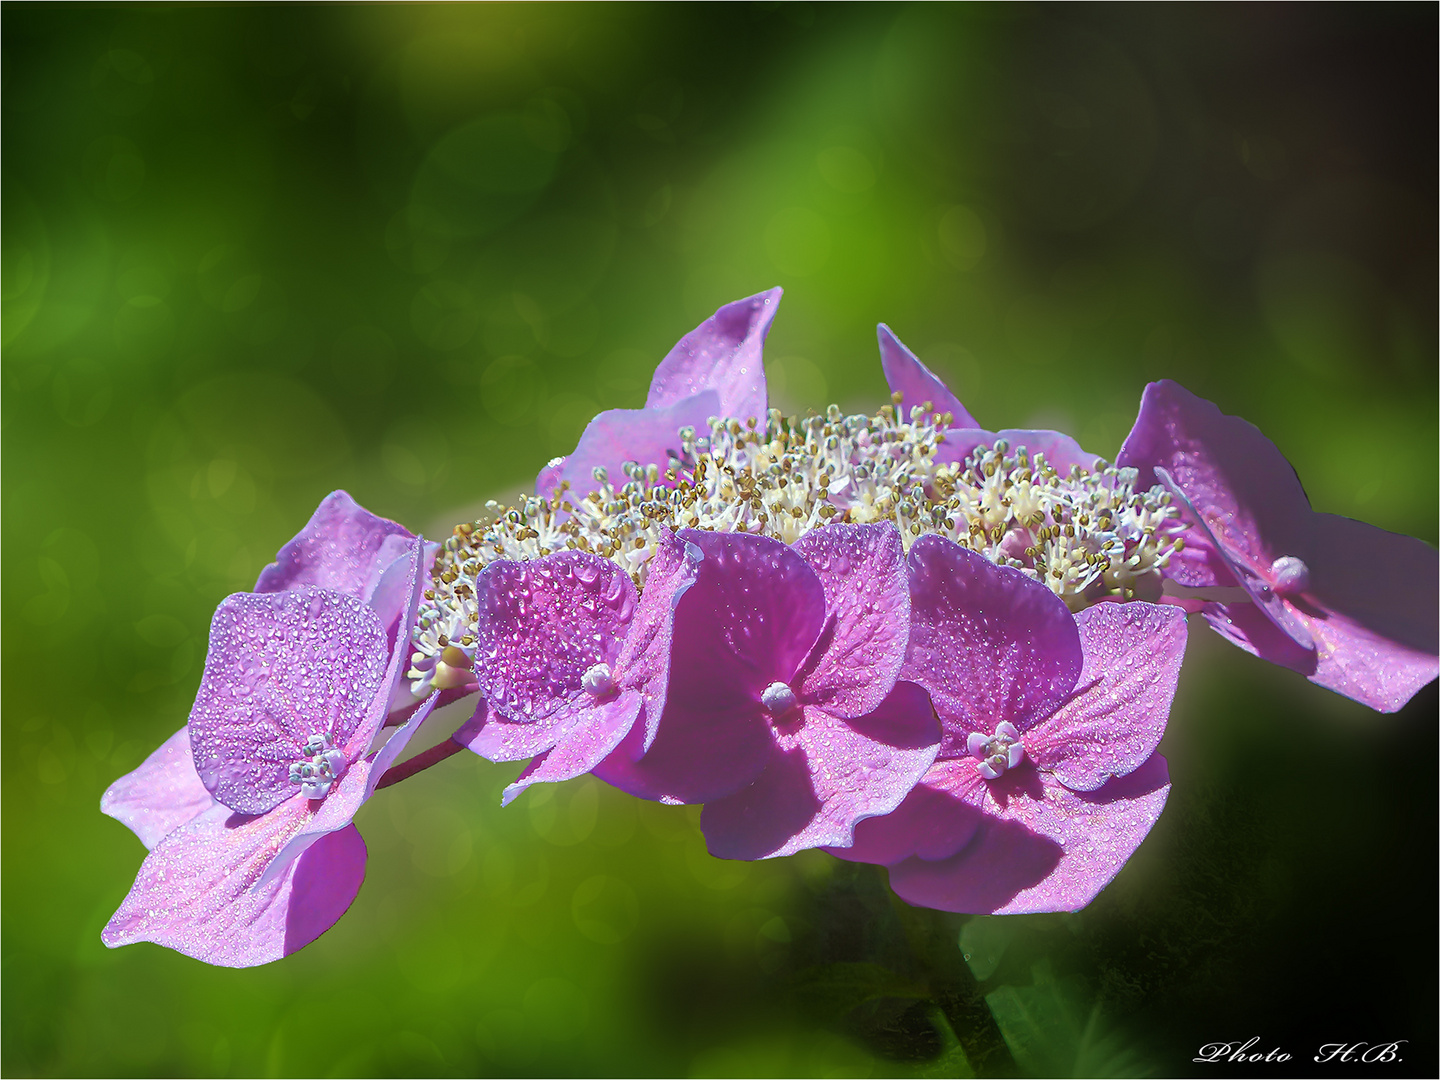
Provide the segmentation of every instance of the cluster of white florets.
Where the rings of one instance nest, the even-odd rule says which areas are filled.
[[[923,405],[903,413],[898,400],[873,415],[845,415],[833,404],[823,416],[787,417],[772,409],[766,420],[711,419],[708,436],[689,428],[679,431],[679,455],[663,464],[625,462],[623,479],[596,468],[591,489],[582,494],[563,483],[552,495],[528,497],[513,507],[489,503],[490,518],[457,527],[439,551],[420,612],[409,675],[415,693],[462,684],[470,678],[478,616],[474,583],[485,566],[500,559],[529,560],[568,548],[589,551],[617,562],[643,590],[648,561],[665,532],[686,528],[767,535],[789,544],[832,522],[896,521],[907,549],[921,534],[939,533],[1001,565],[1013,566],[1044,582],[1075,611],[1103,599],[1156,598],[1160,590],[1160,571],[1183,543],[1179,511],[1163,488],[1135,492],[1135,471],[1106,465],[1060,473],[1042,454],[1001,441],[977,448],[959,463],[945,464],[941,449],[954,418]]]

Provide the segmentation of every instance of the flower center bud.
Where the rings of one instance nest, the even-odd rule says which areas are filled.
[[[324,799],[333,784],[345,772],[346,762],[343,752],[332,747],[330,736],[324,733],[312,733],[302,748],[303,758],[289,766],[289,782],[301,786],[301,793],[308,799]]]
[[[1271,567],[1274,591],[1283,596],[1293,595],[1305,592],[1310,586],[1310,574],[1307,564],[1296,556],[1285,555],[1275,560]]]
[[[775,720],[784,720],[798,705],[798,699],[792,688],[787,684],[776,681],[767,686],[761,695],[761,703]]]
[[[594,665],[587,670],[582,677],[582,685],[586,692],[598,700],[613,693],[616,686],[613,672],[609,664],[603,662]]]
[[[979,772],[987,779],[996,779],[1007,771],[1019,765],[1025,755],[1019,731],[1009,721],[1003,721],[997,725],[994,736],[987,737],[979,733],[970,734],[967,741],[967,751],[980,761]]]

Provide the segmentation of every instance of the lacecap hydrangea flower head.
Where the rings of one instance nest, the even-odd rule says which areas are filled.
[[[892,400],[873,413],[788,416],[769,408],[762,353],[781,290],[730,303],[683,338],[658,365],[644,406],[595,416],[572,453],[544,465],[533,495],[461,526],[435,547],[333,495],[256,587],[221,604],[192,722],[107,794],[103,809],[131,825],[153,851],[105,936],[109,944],[151,939],[219,964],[264,963],[309,942],[340,916],[360,886],[365,850],[349,819],[364,798],[464,747],[494,761],[526,761],[504,802],[533,784],[591,774],[641,798],[704,805],[700,825],[717,857],[775,858],[811,847],[888,866],[893,887],[910,902],[968,913],[1073,910],[1086,905],[1122,867],[1160,816],[1170,784],[1159,752],[1193,609],[1237,643],[1379,708],[1396,708],[1435,674],[1435,552],[1419,542],[1311,512],[1281,457],[1259,433],[1168,383],[1152,384],[1116,467],[1056,431],[981,428],[950,390],[883,325],[878,338]],[[474,695],[473,715],[448,742],[396,765],[410,737],[440,702]],[[1376,583],[1337,555],[1346,541],[1384,549],[1397,565]],[[382,727],[398,729],[372,753]]]

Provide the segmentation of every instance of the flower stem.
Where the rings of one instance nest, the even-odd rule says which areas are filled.
[[[376,786],[376,790],[387,787],[416,774],[461,751],[466,748],[452,739],[446,739],[440,743],[388,769]]]

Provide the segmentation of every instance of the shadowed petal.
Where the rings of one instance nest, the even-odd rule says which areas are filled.
[[[1120,871],[1159,817],[1170,787],[1165,759],[1156,753],[1142,766],[1090,793],[1075,793],[1058,784],[1038,783],[1033,773],[1028,777],[1015,770],[984,788],[982,807],[986,815],[970,844],[953,858],[934,862],[912,858],[890,868],[890,883],[895,892],[910,903],[956,912],[1010,914],[1080,910]]]
[[[198,776],[193,761],[187,727],[183,727],[151,753],[138,768],[115,781],[101,798],[100,810],[126,825],[139,837],[147,849],[153,848],[164,836],[214,805],[215,801]]]
[[[262,883],[261,878],[273,855],[305,824],[310,814],[308,801],[297,795],[270,813],[254,817],[233,814],[218,804],[164,838],[143,862],[133,888],[101,934],[108,947],[149,940],[211,964],[242,968],[273,961],[307,944],[336,921],[353,900],[363,879],[365,848],[354,828],[324,837],[274,880]]]
[[[763,421],[769,408],[762,354],[763,343],[778,308],[783,289],[777,288],[722,306],[716,313],[679,341],[656,368],[646,401],[646,409],[666,408],[702,391],[712,390],[718,393],[719,407],[714,415],[744,419],[752,416]]]
[[[950,389],[914,355],[884,323],[877,325],[877,332],[884,376],[891,391],[901,393],[903,414],[908,419],[909,409],[930,401],[936,414],[949,412],[953,415],[952,428],[980,428],[979,424],[969,413]]]
[[[798,690],[804,702],[821,706],[832,716],[847,718],[869,713],[888,697],[904,659],[909,631],[909,586],[901,537],[893,521],[874,524],[832,524],[804,535],[793,546],[819,577],[824,589],[827,622],[814,654],[805,663],[806,673]]]
[[[258,593],[277,592],[310,585],[369,601],[383,571],[407,550],[412,534],[402,526],[364,510],[342,489],[327,495],[303,530],[279,551],[275,561],[261,572],[254,591]]]
[[[932,763],[939,744],[939,727],[924,691],[912,683],[897,683],[888,698],[871,714],[849,721],[834,718],[818,707],[806,706],[803,721],[793,733],[783,734],[762,775],[735,794],[706,804],[701,820],[711,854],[721,858],[754,859],[787,855],[813,846],[849,846],[857,822],[897,808]]]
[[[1069,696],[1084,662],[1074,616],[1049,589],[1016,570],[997,566],[943,537],[931,534],[916,539],[907,556],[911,594],[911,629],[908,654],[900,675],[928,689],[945,732],[940,757],[967,756],[967,736],[975,731],[989,736],[1000,721],[1008,721],[1022,732],[1051,713]]]
[[[706,390],[664,408],[631,410],[617,409],[599,413],[587,426],[575,450],[557,465],[545,467],[537,478],[537,494],[549,498],[564,480],[571,485],[570,498],[579,500],[599,487],[593,473],[598,466],[606,469],[612,482],[618,486],[626,482],[621,468],[626,461],[634,461],[643,465],[656,464],[663,470],[671,457],[679,457],[681,451],[680,430],[688,425],[703,434],[708,431],[708,418],[722,414],[719,397],[713,390]]]
[[[331,733],[333,746],[342,747],[371,720],[375,700],[389,701],[387,638],[373,610],[348,595],[303,586],[291,591],[266,594],[234,594],[221,603],[213,619],[206,663],[189,727],[195,766],[202,782],[220,802],[240,813],[263,813],[296,793],[287,773],[312,733]],[[373,726],[383,720],[383,707]]]
[[[590,699],[581,682],[587,671],[599,664],[614,665],[635,611],[636,589],[628,575],[610,560],[584,551],[563,551],[530,562],[497,561],[484,568],[475,586],[479,613],[476,650],[482,692],[495,711],[515,723],[533,722],[569,709],[580,699]]]
[[[851,861],[893,865],[913,856],[928,860],[946,859],[966,846],[979,828],[983,813],[951,792],[941,778],[944,772],[955,767],[956,761],[934,763],[923,778],[893,813],[863,820],[856,826],[853,845],[849,848],[835,847],[826,849],[831,855]],[[929,783],[933,775],[937,781],[936,786]]]
[[[1050,771],[1056,779],[1074,791],[1093,791],[1113,777],[1126,775],[1150,759],[1163,736],[1186,644],[1186,620],[1183,610],[1138,601],[1129,603],[1103,603],[1076,614],[1085,663],[1073,697],[1050,718],[1035,726],[1025,737],[1025,754],[1039,767]]]
[[[702,557],[699,548],[667,533],[648,562],[645,586],[616,664],[615,678],[619,685],[639,688],[644,698],[644,745],[647,750],[654,740],[667,696],[675,609],[697,578]]]

